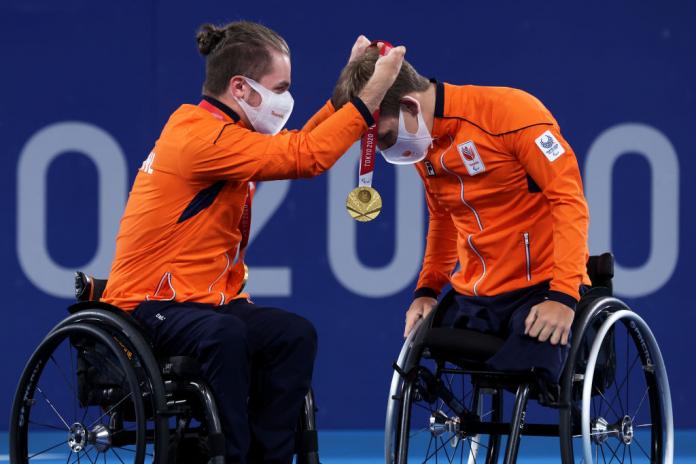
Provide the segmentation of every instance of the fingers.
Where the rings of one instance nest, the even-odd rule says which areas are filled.
[[[403,57],[405,56],[406,50],[405,46],[398,46],[388,50],[386,54],[380,58],[384,59],[388,58],[394,61],[403,61]]]
[[[530,311],[526,319],[525,320],[525,335],[529,335],[530,329],[537,318],[538,311],[537,306],[533,306]]]
[[[409,311],[406,316],[406,323],[404,333],[404,338],[407,338],[413,329],[413,325],[414,326],[416,321],[422,317],[423,316],[419,313]]]
[[[356,40],[352,48],[350,57],[349,62],[353,61],[364,54],[365,50],[370,46],[371,42],[364,35],[360,35]]]
[[[564,330],[561,339],[561,344],[563,345],[567,345],[569,341],[570,330],[568,329],[566,330]]]
[[[560,341],[564,331],[562,327],[555,327],[553,331],[550,336],[549,341],[552,345],[557,345]]]

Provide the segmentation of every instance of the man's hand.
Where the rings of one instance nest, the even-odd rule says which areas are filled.
[[[388,89],[391,87],[398,75],[401,68],[406,50],[404,46],[397,46],[388,51],[386,55],[378,57],[373,74],[359,95],[360,98],[372,114],[377,110]]]
[[[437,300],[435,298],[427,297],[419,297],[414,300],[406,314],[406,321],[404,333],[404,338],[408,337],[412,330],[415,324],[419,319],[427,317],[429,314],[437,304]]]
[[[563,345],[567,345],[571,327],[575,314],[573,310],[561,303],[554,301],[548,300],[532,307],[528,316],[525,321],[525,334],[535,338],[542,342],[549,340],[551,344],[556,345],[560,342]]]
[[[370,40],[365,37],[364,35],[360,35],[357,39],[355,43],[352,48],[350,57],[348,62],[350,63],[359,57],[363,55],[365,51],[371,44]]]

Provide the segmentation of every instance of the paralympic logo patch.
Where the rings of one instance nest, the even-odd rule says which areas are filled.
[[[457,146],[458,151],[462,160],[470,175],[473,176],[484,172],[486,168],[473,141],[470,140]]]
[[[555,137],[550,130],[547,130],[534,140],[538,147],[551,163],[557,159],[563,154],[565,153],[565,150]]]

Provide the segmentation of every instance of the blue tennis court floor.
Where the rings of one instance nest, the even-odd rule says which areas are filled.
[[[320,456],[323,464],[376,464],[384,462],[383,453],[383,431],[372,431],[340,430],[342,431],[320,431]],[[548,464],[560,462],[558,451],[558,441],[550,438],[523,437],[518,464]],[[681,430],[676,432],[675,453],[675,464],[696,464],[696,430]],[[0,436],[2,440],[0,444],[0,463],[9,462],[8,455],[8,434],[4,431]],[[48,446],[59,441],[63,434],[47,433],[36,446],[44,444]],[[57,456],[46,453],[45,458],[35,462],[43,464],[65,463],[65,454],[61,454],[63,459],[57,460]]]

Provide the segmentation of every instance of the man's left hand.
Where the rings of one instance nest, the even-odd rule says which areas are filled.
[[[535,338],[542,342],[549,340],[551,344],[556,345],[560,342],[563,345],[567,345],[571,327],[575,314],[573,310],[564,304],[555,301],[547,300],[532,307],[528,316],[525,321],[525,334]]]

